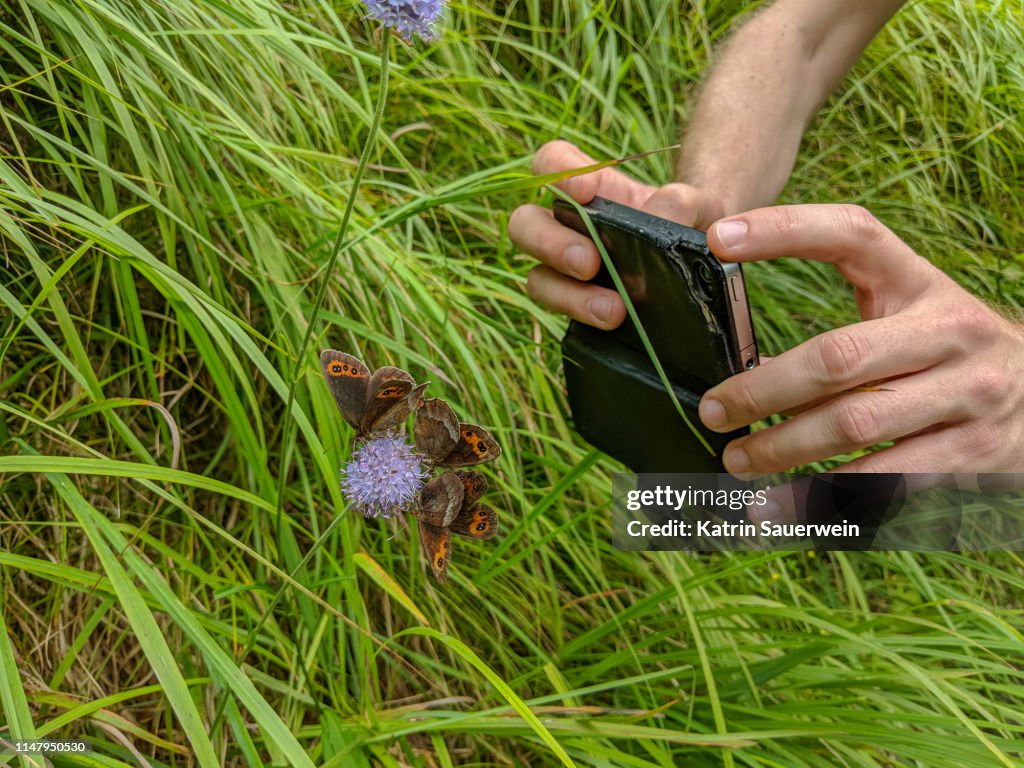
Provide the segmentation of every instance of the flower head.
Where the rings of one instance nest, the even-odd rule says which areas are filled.
[[[429,41],[438,37],[436,28],[442,18],[446,0],[364,0],[370,16],[388,27],[395,29],[405,40],[410,41],[414,35]]]
[[[351,505],[369,518],[389,518],[405,510],[413,501],[428,473],[424,469],[420,459],[404,436],[387,433],[362,442],[357,448],[342,472],[342,491]]]

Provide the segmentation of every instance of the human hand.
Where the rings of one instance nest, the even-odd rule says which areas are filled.
[[[735,475],[767,474],[894,440],[896,445],[846,463],[842,471],[879,472],[1011,472],[1024,470],[1024,333],[917,254],[864,209],[845,205],[800,205],[757,209],[713,223],[709,233],[709,247],[720,260],[739,262],[791,257],[831,262],[854,287],[862,322],[827,331],[751,370],[738,374],[706,392],[700,404],[700,418],[709,428],[722,432],[745,426],[773,414],[799,411],[792,419],[730,442],[723,455],[724,466]],[[884,391],[850,391],[880,381]]]
[[[606,330],[617,327],[626,317],[625,307],[617,292],[599,286],[583,283],[596,275],[601,265],[600,254],[591,240],[556,221],[550,209],[530,204],[518,207],[510,217],[508,227],[511,240],[519,248],[542,262],[531,270],[528,279],[528,294],[537,302],[589,325]],[[595,172],[563,180],[555,185],[579,203],[585,204],[598,196],[689,226],[703,229],[723,214],[721,206],[703,195],[696,188],[676,182],[660,187],[643,184],[612,168],[605,168]],[[540,148],[533,161],[533,173],[540,175],[582,167],[597,162],[566,141],[552,141]]]

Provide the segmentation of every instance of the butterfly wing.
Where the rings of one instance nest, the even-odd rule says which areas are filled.
[[[409,398],[416,389],[422,395],[422,389],[416,387],[413,378],[408,372],[393,366],[385,366],[375,371],[370,378],[367,386],[366,405],[360,424],[360,433],[365,434],[395,427],[406,419],[416,403],[416,397]]]
[[[320,358],[323,375],[338,406],[347,422],[355,429],[359,430],[364,412],[370,374],[366,365],[356,357],[340,351],[327,349],[322,352]]]
[[[418,519],[434,527],[447,528],[455,518],[464,503],[464,485],[454,472],[446,472],[431,479],[421,490],[417,499],[417,508],[416,512]]]
[[[451,557],[451,534],[448,528],[441,528],[433,526],[419,518],[418,523],[419,536],[424,553],[428,560],[436,579],[442,583],[446,581]]]
[[[501,448],[491,435],[485,430],[480,427],[469,424],[459,424],[459,438],[454,448],[443,460],[438,462],[439,467],[456,468],[476,465],[496,459],[501,453]]]
[[[484,540],[493,538],[498,533],[498,517],[496,512],[486,504],[478,503],[474,505],[464,505],[459,513],[452,522],[450,528],[451,532],[470,538]]]
[[[488,488],[488,482],[485,476],[479,472],[469,471],[458,471],[453,474],[461,481],[464,490],[463,497],[463,505],[467,507],[471,506],[477,502],[486,492]]]
[[[417,450],[436,463],[447,457],[459,442],[459,422],[454,412],[446,402],[436,397],[425,401],[421,409],[417,412],[414,428],[414,443]]]
[[[410,413],[417,411],[423,404],[424,400],[423,395],[430,382],[426,382],[416,386],[396,404],[386,410],[370,424],[370,431],[378,431],[389,430],[399,426],[403,427]]]

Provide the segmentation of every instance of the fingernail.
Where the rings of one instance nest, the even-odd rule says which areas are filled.
[[[723,455],[723,463],[730,474],[741,474],[747,472],[750,466],[749,458],[745,451],[740,447],[736,446],[730,446],[725,451]]]
[[[613,300],[609,297],[603,296],[590,299],[587,303],[587,309],[595,320],[602,324],[608,322],[613,308]]]
[[[727,248],[731,248],[740,244],[746,236],[748,229],[747,224],[741,220],[728,220],[715,223],[715,234],[723,246]]]
[[[579,244],[575,244],[567,247],[564,254],[565,261],[570,270],[578,277],[582,278],[586,270],[588,260],[585,246]]]
[[[702,422],[710,428],[716,428],[726,423],[726,413],[724,407],[721,402],[715,399],[703,399],[699,405],[699,415]]]
[[[756,522],[773,522],[779,520],[781,516],[781,506],[776,502],[768,499],[764,504],[756,505],[752,505],[748,507],[748,518]]]

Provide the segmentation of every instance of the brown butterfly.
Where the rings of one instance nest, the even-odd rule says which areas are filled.
[[[356,357],[336,350],[324,350],[320,357],[323,374],[331,392],[345,419],[356,430],[358,438],[394,429],[401,426],[412,412],[423,404],[423,393],[429,384],[416,385],[411,375],[402,369],[392,366],[385,366],[370,373],[368,366]]]
[[[451,407],[440,398],[427,399],[417,412],[414,428],[414,443],[418,451],[426,456],[433,465],[448,468],[455,468],[471,466],[494,460],[501,454],[501,448],[495,440],[486,430],[472,424],[460,423]]]
[[[451,557],[451,533],[471,538],[483,540],[493,538],[498,532],[498,514],[487,505],[478,502],[489,486],[486,479],[481,473],[465,471],[456,472],[447,471],[428,482],[421,491],[417,501],[416,511],[420,540],[433,572],[440,583],[446,581]]]

